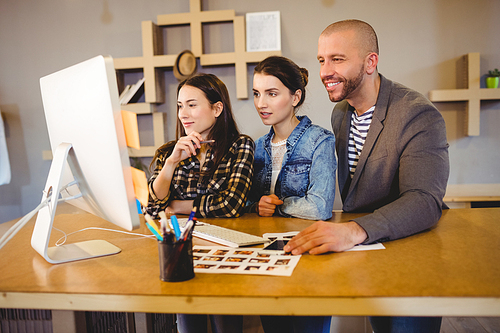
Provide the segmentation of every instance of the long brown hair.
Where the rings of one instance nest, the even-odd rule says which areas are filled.
[[[216,76],[212,74],[208,74],[200,73],[183,81],[178,85],[177,92],[177,98],[181,88],[186,85],[200,89],[208,100],[211,106],[218,102],[223,103],[223,109],[220,115],[216,118],[216,122],[210,131],[207,138],[216,141],[212,144],[214,157],[214,163],[211,168],[207,171],[207,175],[212,175],[217,168],[219,163],[228,151],[233,142],[238,138],[240,134],[233,116],[229,94],[225,84]],[[157,149],[150,166],[152,168],[159,155],[163,153],[169,148],[175,145],[179,138],[186,135],[185,129],[177,116],[176,136],[176,140],[169,142]]]

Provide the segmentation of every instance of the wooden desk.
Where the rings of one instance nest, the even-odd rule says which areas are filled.
[[[442,200],[451,208],[471,208],[471,202],[487,202],[500,201],[500,184],[448,184],[445,196]]]
[[[70,241],[103,238],[122,248],[122,252],[117,255],[57,265],[50,265],[30,247],[30,240],[33,224],[29,224],[9,243],[0,251],[0,308],[19,308],[167,313],[259,314],[294,315],[389,315],[500,316],[500,209],[496,208],[447,210],[436,228],[407,238],[385,243],[387,250],[337,253],[317,256],[303,255],[291,277],[203,274],[197,274],[193,280],[179,283],[166,283],[159,280],[157,244],[152,240],[103,231],[86,231],[71,236]],[[252,213],[237,219],[215,219],[208,222],[260,235],[266,232],[278,232],[300,230],[313,222],[305,220],[281,218],[260,218]],[[57,216],[54,225],[69,232],[88,226],[114,227],[107,222],[90,214],[63,214]],[[333,222],[346,221],[355,215],[335,213]],[[139,233],[148,233],[143,223]],[[59,233],[53,229],[53,239],[59,238]]]

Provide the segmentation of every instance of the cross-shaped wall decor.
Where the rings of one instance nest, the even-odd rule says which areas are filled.
[[[480,88],[480,57],[479,53],[470,53],[464,56],[464,60],[466,75],[467,88],[461,89],[433,90],[429,92],[429,99],[433,102],[443,102],[462,101],[466,102],[466,112],[465,133],[469,136],[480,136],[480,104],[481,100],[500,100],[500,89],[496,89]]]
[[[168,68],[173,68],[177,55],[164,55],[160,54],[162,50],[162,43],[163,39],[161,29],[151,21],[143,21],[141,26],[142,30],[142,39],[143,57],[118,58],[114,58],[114,65],[119,74],[121,74],[120,70],[142,69],[145,80],[144,86],[146,103],[164,103],[164,81],[161,69]]]
[[[235,64],[235,71],[237,94],[238,99],[248,99],[247,78],[247,64],[256,63],[271,55],[281,55],[281,51],[246,52],[244,16],[235,16],[234,10],[207,11],[201,11],[201,0],[190,0],[190,13],[158,15],[157,20],[157,25],[150,21],[142,21],[143,57],[115,58],[114,62],[116,70],[143,69],[145,80],[145,103],[164,103],[164,83],[162,78],[161,71],[173,67],[177,55],[162,55],[162,26],[190,25],[191,41],[191,51],[200,61],[201,66],[222,65]],[[234,52],[211,54],[203,54],[202,29],[203,23],[218,22],[232,22],[234,27]]]

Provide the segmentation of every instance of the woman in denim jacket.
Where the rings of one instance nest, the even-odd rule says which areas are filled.
[[[250,209],[262,216],[271,216],[275,213],[285,216],[317,220],[331,218],[334,199],[336,162],[334,133],[313,124],[307,116],[296,117],[295,112],[305,99],[305,87],[308,81],[308,70],[299,67],[288,58],[272,56],[259,63],[254,70],[253,92],[255,106],[264,124],[272,126],[269,133],[256,141],[254,160],[254,178],[249,197]],[[331,316],[260,316],[265,333],[276,332],[312,332],[317,333],[330,332]]]
[[[262,216],[271,216],[275,213],[284,216],[316,220],[325,220],[331,218],[334,200],[336,163],[335,152],[335,139],[333,133],[312,123],[308,116],[296,116],[295,112],[305,99],[305,87],[308,81],[308,71],[304,68],[300,68],[292,61],[283,57],[272,56],[267,58],[258,64],[254,71],[253,89],[255,106],[264,124],[272,126],[268,134],[256,140],[254,163],[254,177],[253,184],[249,197],[251,210]]]

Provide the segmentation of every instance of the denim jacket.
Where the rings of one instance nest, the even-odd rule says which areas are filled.
[[[337,165],[335,155],[335,138],[333,133],[319,126],[313,124],[307,116],[298,116],[299,123],[289,136],[286,143],[287,150],[283,158],[282,167],[276,182],[275,193],[284,203],[276,208],[276,213],[285,216],[316,220],[325,220],[331,218],[335,193],[335,177]],[[254,162],[254,181],[249,197],[249,205],[255,205],[262,196],[270,194],[272,167],[271,142],[274,132],[272,126],[270,132],[257,140],[256,144]]]

